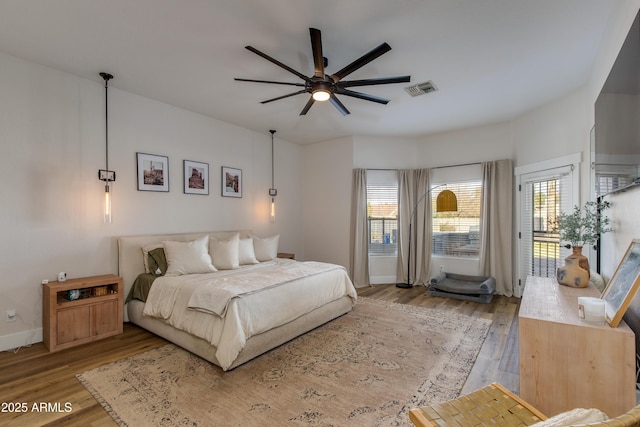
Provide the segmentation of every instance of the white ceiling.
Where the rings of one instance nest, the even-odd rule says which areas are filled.
[[[504,121],[564,95],[586,83],[615,0],[170,0],[0,0],[0,51],[102,83],[99,72],[106,71],[115,75],[109,87],[127,91],[264,133],[276,128],[278,138],[300,143],[310,143],[350,135],[388,135],[411,136]],[[387,106],[349,97],[339,98],[352,113],[344,117],[329,103],[316,103],[306,116],[298,116],[309,96],[305,94],[262,105],[260,101],[295,91],[294,87],[233,81],[233,77],[299,82],[299,78],[243,48],[248,44],[310,77],[313,71],[308,27],[322,30],[324,54],[330,63],[326,70],[329,75],[385,41],[393,49],[349,76],[345,80],[410,74],[412,84],[433,80],[440,91],[413,98],[402,89],[409,84],[361,87],[354,89],[392,100]]]

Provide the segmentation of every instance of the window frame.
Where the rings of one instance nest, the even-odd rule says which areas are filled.
[[[474,179],[455,182],[447,182],[445,186],[440,187],[432,192],[431,196],[432,200],[431,224],[432,230],[432,255],[471,259],[478,259],[481,240],[480,234],[481,218],[481,202],[483,189],[481,180]],[[436,201],[438,194],[447,189],[453,191],[456,195],[458,203],[458,210],[454,212],[437,213],[436,208]],[[461,212],[470,212],[477,211],[477,216],[461,216]],[[450,225],[449,219],[453,219],[453,225]],[[476,194],[470,197],[467,192]]]
[[[397,218],[399,198],[399,187],[397,171],[391,170],[374,170],[367,173],[367,224],[368,254],[370,257],[381,256],[397,256],[398,250],[397,246],[398,242],[398,218]],[[381,205],[390,204],[387,208],[383,207],[380,208],[377,215],[372,215],[371,193],[375,191],[381,196],[377,199]],[[381,222],[377,229],[376,238],[373,240],[374,228],[371,221]],[[392,215],[385,215],[384,213],[389,210],[395,213],[395,217]],[[377,188],[379,190],[369,190],[373,188]],[[395,197],[391,196],[395,193]]]

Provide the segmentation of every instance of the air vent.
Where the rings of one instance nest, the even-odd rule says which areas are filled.
[[[438,89],[433,82],[429,80],[429,81],[410,86],[404,88],[408,94],[413,97],[437,91]]]

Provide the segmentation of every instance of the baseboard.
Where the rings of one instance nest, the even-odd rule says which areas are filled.
[[[43,341],[43,328],[38,328],[13,334],[2,336],[0,336],[0,351],[5,351],[27,346],[36,343]]]
[[[370,284],[374,285],[379,284],[392,284],[396,283],[396,277],[394,276],[376,276],[374,277],[370,277]]]

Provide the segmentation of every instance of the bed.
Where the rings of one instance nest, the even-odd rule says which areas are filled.
[[[125,319],[164,338],[226,370],[232,369],[286,342],[350,311],[358,298],[344,267],[326,263],[304,262],[276,258],[277,235],[265,240],[253,236],[249,230],[195,233],[124,236],[118,238],[119,275],[123,278],[125,297],[135,295],[125,303]],[[218,271],[198,271],[195,275],[190,269],[170,268],[180,265],[180,260],[175,249],[201,247],[203,241],[207,241],[207,249]],[[158,247],[163,247],[170,267],[166,274],[152,279],[144,298],[137,299],[139,278],[160,273],[155,264],[149,266],[149,253]],[[251,262],[243,262],[238,268],[238,260],[228,260],[229,253],[236,254],[240,243],[240,259],[250,257],[254,248],[256,258]],[[186,263],[199,257],[192,255]],[[246,245],[253,241],[251,248]]]

